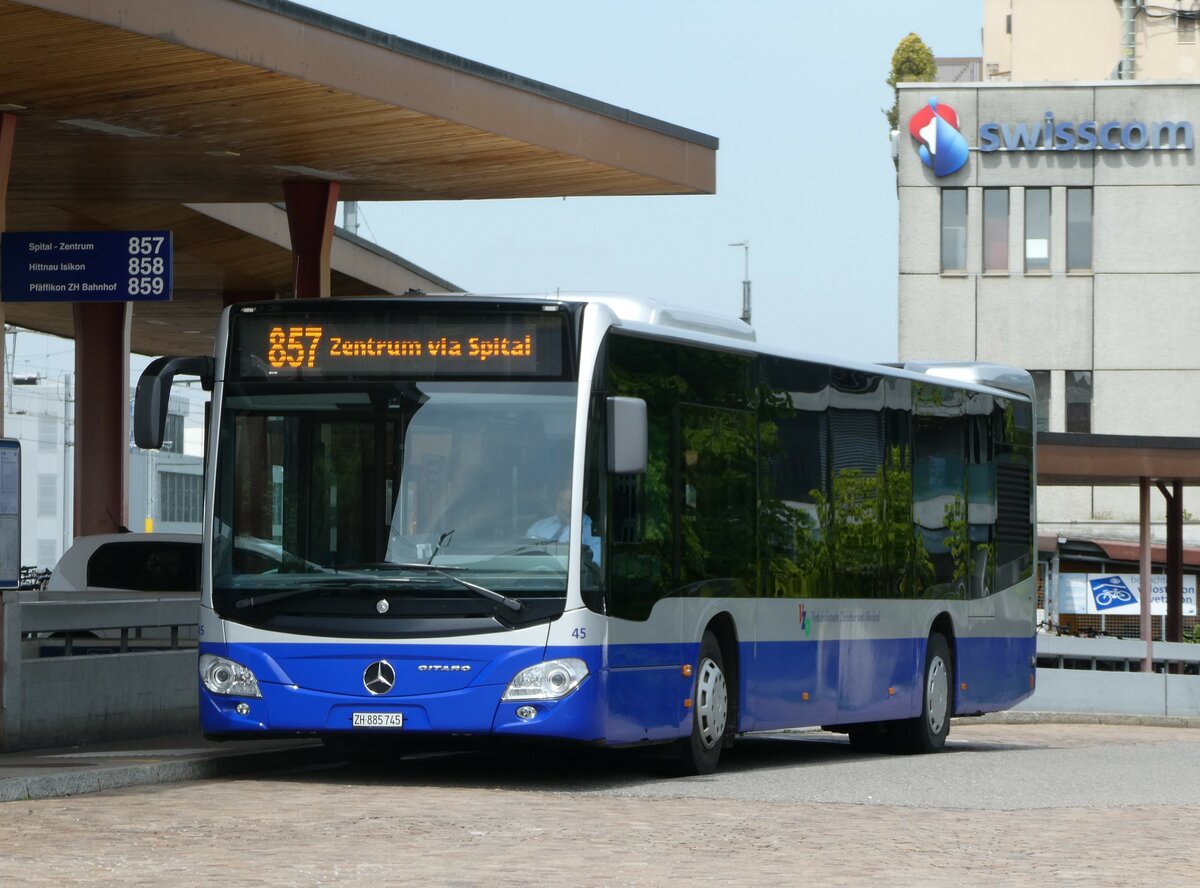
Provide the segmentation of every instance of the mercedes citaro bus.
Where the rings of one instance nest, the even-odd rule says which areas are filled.
[[[952,717],[1006,709],[1031,694],[1035,676],[1035,463],[1032,383],[1025,371],[981,364],[872,365],[761,348],[748,325],[626,297],[445,297],[271,302],[231,306],[221,318],[214,357],[158,358],[138,382],[135,428],[140,447],[159,445],[172,377],[199,374],[212,390],[204,517],[198,680],[202,729],[208,737],[320,736],[330,742],[385,741],[398,753],[412,741],[454,737],[555,739],[610,746],[658,745],[683,773],[709,773],[738,734],[802,726],[824,726],[871,750],[934,751],[944,744]],[[563,518],[552,534],[535,532],[554,513]]]

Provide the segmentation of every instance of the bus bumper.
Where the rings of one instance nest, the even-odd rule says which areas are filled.
[[[268,736],[358,735],[483,736],[539,737],[590,742],[604,741],[603,676],[598,649],[572,649],[569,654],[588,663],[588,674],[573,692],[557,700],[502,701],[502,696],[514,676],[524,668],[565,654],[539,648],[489,648],[485,656],[480,651],[430,654],[424,651],[421,661],[450,657],[478,664],[473,673],[415,673],[410,683],[398,677],[393,692],[376,696],[367,693],[361,680],[364,668],[382,659],[397,662],[397,674],[405,675],[405,665],[395,650],[334,649],[334,645],[305,655],[305,670],[321,675],[323,687],[307,686],[284,671],[297,652],[280,650],[278,658],[266,649],[227,645],[205,646],[204,651],[244,664],[255,673],[261,698],[215,694],[199,682],[200,721],[204,735],[226,739],[256,739]],[[394,727],[355,728],[354,714],[401,716]]]

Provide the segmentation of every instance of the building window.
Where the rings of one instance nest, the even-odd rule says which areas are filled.
[[[1197,41],[1196,37],[1197,31],[1197,19],[1183,15],[1177,17],[1177,40],[1179,44],[1195,44]]]
[[[941,271],[966,271],[966,251],[967,193],[965,189],[942,189],[941,196]]]
[[[1051,384],[1049,370],[1031,370],[1030,373],[1033,378],[1035,393],[1035,428],[1037,432],[1049,431],[1050,394]]]
[[[38,452],[51,452],[56,450],[58,446],[58,432],[62,423],[61,419],[53,416],[42,415],[38,417]]]
[[[1008,272],[1009,235],[1009,189],[985,189],[983,193],[983,271],[988,272]]]
[[[1066,431],[1074,433],[1091,433],[1091,412],[1093,384],[1091,371],[1067,371],[1066,376]]]
[[[45,473],[37,476],[38,484],[37,517],[55,518],[58,513],[58,479],[55,473]]]
[[[163,471],[159,475],[160,518],[163,522],[182,523],[196,523],[201,522],[203,490],[203,475]]]
[[[181,454],[184,452],[184,416],[180,414],[168,413],[164,434],[162,452]]]
[[[1091,188],[1067,188],[1067,271],[1088,271],[1092,270],[1093,218],[1093,193]]]
[[[1025,190],[1025,271],[1050,271],[1050,233],[1051,193],[1050,188],[1033,188]]]
[[[51,539],[39,539],[37,542],[37,567],[42,568],[52,568],[56,565],[58,558],[58,545],[56,541]]]

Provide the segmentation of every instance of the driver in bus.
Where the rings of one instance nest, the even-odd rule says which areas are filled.
[[[561,542],[569,541],[570,526],[569,522],[571,495],[569,486],[564,486],[558,494],[555,513],[534,522],[529,528],[526,535],[533,539]],[[591,517],[584,513],[582,517],[582,545],[591,553],[592,561],[597,567],[600,563],[600,539],[593,534]]]

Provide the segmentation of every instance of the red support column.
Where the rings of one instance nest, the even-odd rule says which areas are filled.
[[[7,190],[15,140],[16,117],[12,114],[0,114],[0,235],[6,230]],[[3,435],[4,398],[5,392],[4,386],[0,385],[0,435]],[[7,343],[5,338],[0,334],[0,367],[5,364]],[[3,330],[4,315],[2,302],[0,305],[0,331]],[[2,641],[0,641],[0,651],[2,651]]]
[[[128,303],[77,303],[73,306],[76,337],[76,382],[74,535],[81,536],[112,532],[128,524],[129,436],[129,357],[131,312]]]
[[[11,114],[0,114],[0,235],[6,230],[7,191],[15,138],[16,117]],[[0,599],[0,714],[13,702],[4,700],[4,614],[3,601]],[[5,350],[6,338],[2,335],[3,327],[3,307],[0,303],[0,367],[6,360]],[[3,435],[4,393],[4,386],[0,384],[0,435]],[[0,749],[4,746],[4,721],[0,717]]]
[[[316,298],[330,296],[330,256],[336,208],[340,187],[338,183],[319,181],[300,181],[284,183],[285,202],[292,245],[294,280],[294,294],[296,298]]]
[[[1182,642],[1182,634],[1183,520],[1182,482],[1174,479],[1170,493],[1162,480],[1156,484],[1166,500],[1167,535],[1166,540],[1166,600],[1167,610],[1164,640],[1170,642]],[[1179,671],[1179,664],[1174,664],[1170,671],[1175,672]]]
[[[1153,671],[1153,634],[1151,600],[1151,575],[1152,559],[1150,478],[1142,476],[1139,480],[1140,506],[1139,560],[1140,576],[1140,617],[1141,639],[1146,643],[1146,653],[1142,663],[1142,671],[1149,673]]]

